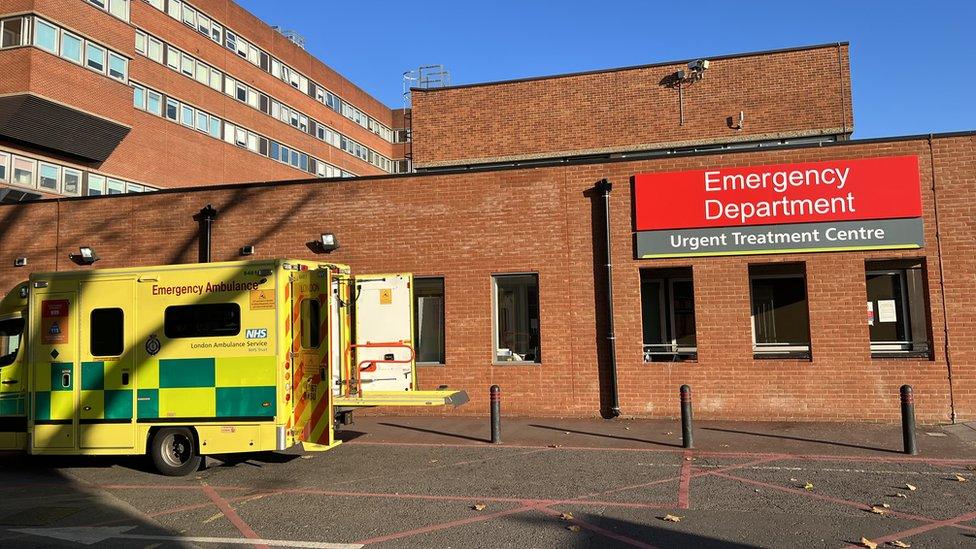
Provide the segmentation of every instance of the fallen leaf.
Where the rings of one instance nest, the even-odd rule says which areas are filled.
[[[471,507],[473,510],[480,511],[484,510],[486,508],[486,504],[480,503],[476,504]]]
[[[692,461],[692,458],[690,457],[685,457],[684,460],[687,461]]]
[[[670,522],[676,522],[674,523],[680,522],[683,517],[669,514],[666,514],[665,516],[661,518],[662,520]]]
[[[906,498],[907,500],[908,496],[906,494],[898,492],[898,493],[895,494],[894,497],[902,498]]]
[[[917,487],[911,484],[906,484],[906,488],[911,491],[916,491],[917,489]]]
[[[301,459],[312,459],[314,456],[311,454],[305,454],[300,456]]]
[[[972,471],[976,471],[976,465],[968,465],[966,468],[967,470]]]
[[[433,459],[428,462],[432,464],[435,463],[436,463],[440,460],[434,459]]]
[[[548,448],[559,448],[560,446],[561,445],[552,444],[554,445],[549,445]]]
[[[955,473],[954,477],[956,481],[961,482],[967,482],[970,480],[962,475],[956,474]]]
[[[804,485],[804,489],[808,490],[812,490],[814,487],[814,485],[812,483],[808,482]]]
[[[888,511],[888,510],[882,507],[876,505],[871,507],[870,511],[875,514],[884,515],[889,512]]]
[[[890,542],[889,541],[889,545],[902,548],[907,548],[911,547],[911,544],[898,540],[894,540]]]
[[[668,435],[672,435],[674,433],[672,432],[667,432],[664,434]]]
[[[755,489],[754,492],[759,493],[760,493],[760,490],[759,489]]]
[[[581,531],[580,527],[576,525],[569,525],[571,526],[567,526],[567,529],[572,532],[577,533]]]
[[[630,429],[630,427],[624,427],[626,428],[624,429],[629,431]]]
[[[860,544],[864,547],[866,547],[869,549],[877,549],[878,545],[878,544],[862,536],[860,540]]]
[[[879,506],[885,509],[890,509],[890,504],[884,503],[883,502],[881,503],[873,506]]]
[[[571,512],[567,512],[565,513],[561,513],[559,517],[563,520],[569,521],[574,520],[574,516]]]
[[[798,479],[794,478],[790,478],[790,481],[793,482],[798,482]]]

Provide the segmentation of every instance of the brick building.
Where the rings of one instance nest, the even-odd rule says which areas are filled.
[[[975,184],[976,132],[854,141],[848,45],[841,43],[577,74],[413,92],[411,112],[387,111],[386,128],[410,127],[410,144],[389,144],[389,159],[412,158],[416,173],[393,175],[350,170],[360,178],[310,179],[279,163],[250,170],[236,161],[256,156],[234,143],[208,141],[206,166],[165,166],[179,171],[178,188],[135,196],[67,197],[0,207],[0,287],[11,288],[31,271],[79,269],[65,257],[83,245],[98,250],[100,267],[196,262],[199,227],[192,216],[209,203],[220,213],[213,230],[213,260],[236,260],[242,246],[254,246],[258,257],[315,257],[308,244],[324,232],[336,233],[342,246],[326,257],[361,272],[413,272],[420,385],[467,388],[474,402],[452,413],[482,414],[490,383],[504,387],[506,412],[527,415],[609,415],[616,404],[623,416],[668,417],[677,411],[677,386],[689,382],[696,392],[696,414],[703,419],[896,420],[899,385],[915,386],[919,418],[927,422],[976,419],[976,326],[970,313],[976,286],[971,194]],[[137,66],[151,62],[123,43],[138,36],[130,26],[120,24],[118,50],[133,53],[126,102],[178,82],[226,104],[226,120],[282,124],[169,69],[134,77]],[[200,52],[224,55],[228,73],[263,72],[144,2],[132,0],[132,17],[148,35],[203,40]],[[278,57],[306,55],[230,3],[199,2],[198,8]],[[113,156],[139,135],[211,140],[207,135],[135,109],[130,131]],[[159,153],[103,163],[119,175],[160,171]],[[0,51],[0,62],[64,63],[34,46]],[[348,118],[321,118],[352,133]],[[66,100],[107,103],[64,91]],[[612,247],[612,283],[606,268],[607,242]],[[35,90],[32,77],[10,85]],[[81,71],[78,77],[106,79],[110,77]],[[36,1],[33,10],[63,3]],[[28,257],[27,269],[13,264]]]
[[[403,146],[395,144],[394,112],[299,47],[293,42],[229,0],[152,0],[5,0],[0,8],[0,148],[0,190],[8,202],[43,196],[76,196],[148,191],[164,188],[247,181],[375,175],[403,170]]]

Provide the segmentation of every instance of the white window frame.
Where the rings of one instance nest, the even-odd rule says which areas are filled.
[[[147,111],[155,115],[160,116],[162,115],[163,107],[163,103],[164,103],[162,94],[159,93],[150,89],[146,89],[146,101]],[[158,108],[154,109],[151,106],[153,97],[155,97]]]
[[[123,56],[112,51],[108,50],[107,54],[106,73],[110,78],[123,82],[127,82],[127,69],[128,59]],[[113,75],[112,62],[114,60],[121,60],[122,64],[122,68],[121,77]]]
[[[0,165],[3,169],[3,171],[0,175],[0,182],[9,182],[11,177],[11,167],[10,154],[0,151]]]
[[[492,364],[495,366],[526,366],[528,365],[537,366],[542,364],[541,353],[542,342],[541,295],[541,278],[538,272],[526,271],[528,272],[515,272],[495,273],[491,274],[491,298],[492,318],[491,341]],[[498,361],[499,344],[498,331],[498,279],[502,277],[514,277],[517,276],[535,276],[536,286],[539,296],[539,306],[540,310],[539,319],[539,330],[540,350],[540,358],[535,361]]]
[[[912,331],[912,324],[910,314],[909,294],[907,287],[907,276],[906,269],[883,269],[879,270],[865,270],[865,278],[872,275],[878,275],[897,276],[900,282],[899,287],[899,292],[901,296],[901,318],[905,319],[905,327],[906,333],[910,338]],[[878,342],[870,341],[871,351],[873,353],[885,354],[889,353],[893,354],[909,352],[913,350],[914,341],[904,341]],[[875,322],[879,322],[876,317]]]
[[[128,22],[130,17],[129,0],[109,0],[108,13],[124,21]]]
[[[85,51],[85,67],[101,74],[106,74],[108,49],[86,40]],[[94,67],[91,64],[90,50],[101,50],[101,61],[102,69],[100,70]]]
[[[55,164],[47,162],[39,162],[37,165],[37,172],[36,181],[38,190],[54,193],[60,193],[61,189],[61,167]],[[41,172],[46,168],[53,168],[55,172],[54,181],[54,187],[52,188],[42,185],[42,180],[47,179]]]
[[[9,180],[12,185],[28,188],[36,188],[38,171],[37,162],[34,160],[26,157],[12,156]],[[18,182],[16,178],[17,165],[18,161],[26,163],[30,166],[31,181],[26,184]]]
[[[85,40],[81,37],[67,31],[62,31],[59,44],[60,56],[65,59],[79,65],[84,65],[85,61]],[[78,41],[79,46],[79,56],[77,60],[66,55],[64,44],[67,37]]]
[[[57,26],[45,20],[39,18],[35,18],[34,25],[34,31],[32,37],[31,44],[36,47],[59,56],[60,42],[60,35],[61,29]],[[43,26],[47,27],[53,30],[54,34],[53,41],[54,39],[53,49],[45,46],[39,43],[38,35],[38,29]]]
[[[63,167],[62,170],[62,181],[61,185],[63,194],[70,196],[78,196],[81,194],[83,174],[81,171],[73,168]],[[77,184],[75,192],[71,192],[67,190],[67,181],[69,173],[77,177],[76,178]]]
[[[109,177],[106,180],[106,193],[104,193],[108,195],[119,194],[125,194],[125,181]],[[113,187],[120,192],[113,192],[112,193]]]
[[[89,173],[87,178],[86,193],[87,196],[100,196],[106,194],[106,178],[102,175],[93,173]],[[92,193],[93,188],[98,190],[97,194]]]
[[[761,279],[774,279],[797,278],[804,280],[804,293],[807,309],[807,320],[808,324],[807,329],[810,330],[809,313],[809,295],[805,273],[792,273],[788,274],[773,274],[749,275],[749,288],[750,326],[754,356],[769,356],[774,357],[786,353],[812,353],[812,343],[804,345],[757,344],[756,339],[755,320],[753,296],[753,285],[751,281]]]

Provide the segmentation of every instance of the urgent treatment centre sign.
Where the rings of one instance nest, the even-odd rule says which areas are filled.
[[[634,187],[637,257],[650,258],[880,249],[921,248],[924,240],[918,162],[916,155],[713,169],[668,173],[644,173],[635,176]]]

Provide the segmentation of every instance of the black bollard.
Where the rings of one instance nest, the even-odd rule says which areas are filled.
[[[913,390],[910,385],[904,385],[900,387],[901,405],[902,425],[903,431],[904,453],[911,455],[917,455],[918,451],[915,428],[915,419]]]
[[[500,388],[497,384],[490,387],[490,413],[491,439],[491,443],[496,444],[501,443],[500,430]]]
[[[682,434],[683,448],[689,449],[693,447],[692,414],[692,404],[691,389],[689,385],[681,385],[680,390],[681,414]]]

